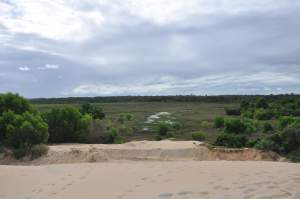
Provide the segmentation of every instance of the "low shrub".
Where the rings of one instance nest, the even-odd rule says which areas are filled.
[[[298,150],[295,150],[288,154],[288,156],[287,156],[290,161],[295,162],[300,162],[300,148],[296,149]]]
[[[214,127],[217,128],[223,128],[224,126],[224,118],[222,117],[216,117],[214,121]]]
[[[210,128],[211,126],[211,124],[207,121],[203,121],[200,123],[200,127],[203,128]]]
[[[248,141],[247,137],[243,135],[237,135],[224,133],[220,133],[215,142],[215,145],[229,147],[234,148],[238,148],[245,147]]]
[[[263,125],[263,132],[266,133],[270,132],[274,130],[272,124],[268,122],[264,122]]]
[[[227,115],[233,115],[237,116],[241,115],[241,111],[240,108],[225,108],[225,111]]]
[[[225,133],[242,134],[246,132],[247,126],[239,119],[231,118],[227,118],[226,120],[225,118],[224,127],[225,125],[224,131]]]
[[[193,132],[191,133],[193,140],[202,141],[206,139],[207,137],[207,133],[200,131],[195,131],[197,132]]]
[[[158,135],[162,136],[166,136],[168,131],[170,131],[170,126],[164,122],[161,122],[157,124],[155,128],[156,128],[156,131]]]
[[[268,120],[272,119],[274,115],[272,111],[270,110],[264,109],[260,108],[262,109],[256,109],[254,113],[254,118],[258,120]]]
[[[47,145],[43,144],[39,144],[34,146],[31,148],[31,158],[34,159],[35,159],[47,154],[49,149]]]
[[[279,122],[278,124],[280,129],[284,129],[285,128],[289,125],[293,123],[295,120],[293,117],[287,116],[283,116],[279,118]]]
[[[24,147],[20,147],[20,148],[13,149],[13,154],[16,159],[20,159],[24,157],[24,155],[25,157],[28,151],[28,148]]]

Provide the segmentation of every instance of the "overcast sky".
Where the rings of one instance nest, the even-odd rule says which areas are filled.
[[[300,0],[126,0],[0,0],[0,92],[18,92],[27,97],[101,96],[120,95],[163,95],[186,94],[208,95],[229,94],[241,94],[300,93]]]

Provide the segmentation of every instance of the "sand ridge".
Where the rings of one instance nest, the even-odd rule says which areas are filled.
[[[224,160],[237,161],[241,160],[246,161],[275,161],[280,159],[281,157],[274,153],[260,151],[260,150],[244,148],[245,149],[234,149],[216,148],[208,147],[204,142],[190,141],[178,141],[164,140],[162,141],[135,141],[122,144],[112,144],[108,145],[104,144],[66,144],[49,146],[49,151],[47,155],[35,160],[30,161],[25,158],[25,160],[16,160],[9,155],[4,157],[0,158],[0,164],[56,164],[71,163],[94,162],[121,161],[125,160],[138,161],[195,161],[218,160]]]

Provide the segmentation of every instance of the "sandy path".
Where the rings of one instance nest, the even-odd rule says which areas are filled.
[[[154,162],[124,161],[120,162],[88,163],[32,166],[0,166],[0,198],[15,199],[40,199],[44,198],[59,199],[120,199],[124,198],[135,199],[179,199],[208,198],[249,199],[253,198],[266,199],[287,198],[300,199],[300,164],[296,164],[279,162],[253,162],[209,161],[190,161]]]

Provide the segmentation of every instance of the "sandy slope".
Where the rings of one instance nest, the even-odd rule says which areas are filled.
[[[75,144],[50,146],[49,155],[33,161],[24,160],[20,161],[13,160],[9,155],[0,157],[0,164],[17,164],[15,165],[0,165],[0,199],[51,199],[126,199],[174,199],[179,198],[186,199],[201,198],[248,199],[255,198],[264,199],[287,198],[300,199],[300,164],[295,164],[284,162],[274,162],[270,161],[278,158],[278,156],[251,149],[236,150],[224,149],[210,149],[202,143],[193,141],[175,142],[166,140],[158,142],[141,141],[128,143],[120,145],[83,145]],[[208,160],[236,160],[234,161],[206,161]]]
[[[193,141],[175,141],[165,140],[163,141],[139,141],[122,144],[111,144],[113,145],[96,144],[92,145],[88,144],[78,144],[56,145],[51,146],[48,155],[33,161],[16,161],[10,155],[0,158],[0,164],[50,164],[71,163],[94,162],[101,162],[119,160],[136,160],[143,161],[147,160],[164,161],[172,161],[195,160],[201,161],[208,160],[254,160],[258,161],[262,160],[266,161],[279,159],[280,158],[277,154],[268,153],[253,149],[209,149],[204,143]]]
[[[114,198],[119,199],[123,198],[134,199],[172,199],[178,199],[209,198],[246,199],[255,198],[264,199],[287,198],[300,199],[300,164],[296,164],[279,162],[261,162],[217,161],[177,161],[167,162],[149,161],[145,162],[141,161],[126,161],[120,162],[85,163],[33,166],[0,166],[0,198],[17,199],[38,199],[42,198],[61,199],[110,199]]]

